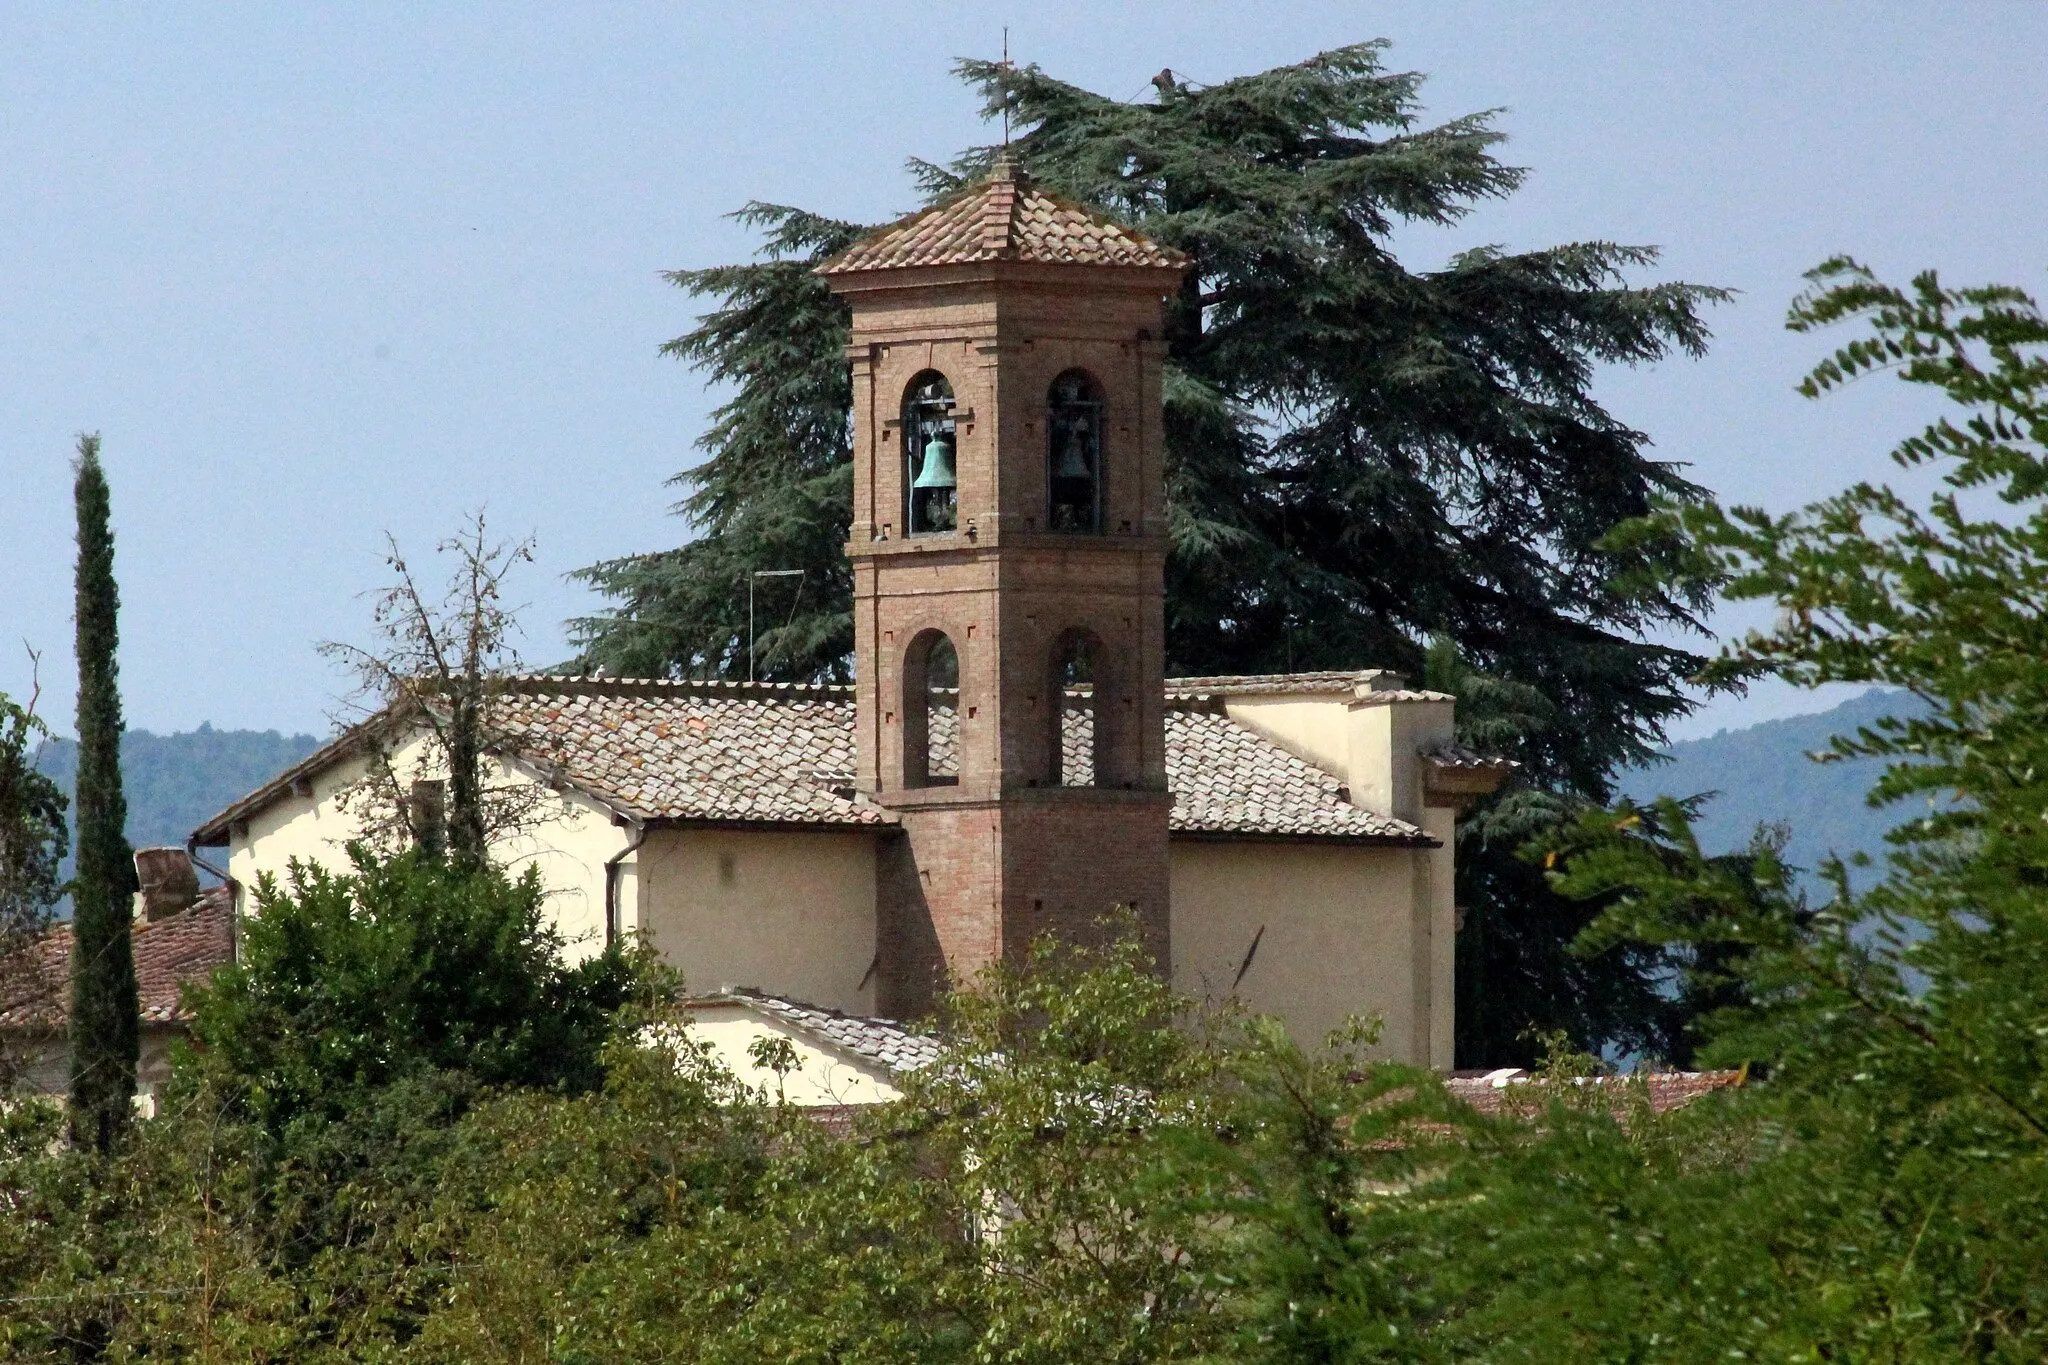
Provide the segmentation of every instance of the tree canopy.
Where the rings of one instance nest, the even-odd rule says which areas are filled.
[[[118,677],[118,589],[115,577],[110,491],[99,456],[99,436],[79,436],[74,489],[77,543],[75,574],[78,757],[71,1005],[71,1102],[76,1140],[104,1151],[129,1122],[139,1051],[138,995],[131,943],[132,898],[139,885],[125,831],[126,813],[119,749],[123,723]]]

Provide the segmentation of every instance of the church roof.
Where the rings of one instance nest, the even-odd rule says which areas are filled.
[[[1152,241],[1111,219],[1048,193],[1031,182],[1011,160],[999,159],[989,177],[937,205],[870,234],[818,268],[827,275],[873,270],[965,264],[999,260],[1049,264],[1183,268],[1189,263],[1186,255]]]
[[[894,814],[864,800],[855,788],[853,689],[839,686],[625,679],[536,675],[514,679],[494,718],[504,749],[548,781],[577,790],[625,820],[851,828],[893,826]],[[1417,847],[1436,843],[1419,827],[1353,806],[1339,777],[1299,758],[1226,716],[1214,697],[1169,681],[1165,725],[1167,779],[1174,798],[1168,828],[1186,837],[1322,838]],[[247,817],[355,748],[348,735],[216,816],[194,834],[200,844],[224,843],[231,823]],[[1069,771],[1078,771],[1092,724],[1085,694],[1076,694],[1065,737]],[[933,716],[933,756],[942,760],[954,732],[950,709]]]
[[[180,996],[187,981],[201,981],[234,958],[234,906],[232,888],[222,884],[203,892],[189,908],[156,920],[136,922],[132,928],[132,950],[137,981],[140,1021],[145,1024],[183,1023],[191,1017]],[[51,926],[33,946],[31,968],[7,983],[15,988],[9,998],[0,1002],[0,1029],[62,1029],[68,1019],[72,925],[63,923]]]
[[[524,753],[560,768],[563,776],[641,818],[849,825],[894,823],[888,811],[859,800],[853,789],[854,713],[851,689],[768,685],[575,683],[569,691],[537,679],[511,698],[501,721]],[[1337,778],[1229,719],[1218,707],[1198,703],[1168,707],[1165,720],[1168,787],[1175,797],[1168,827],[1187,834],[1333,837],[1406,844],[1431,842],[1419,828],[1350,805]],[[1078,771],[1089,748],[1092,717],[1079,693],[1064,734],[1069,771]],[[955,734],[954,712],[942,707],[932,720],[934,758],[943,762]]]

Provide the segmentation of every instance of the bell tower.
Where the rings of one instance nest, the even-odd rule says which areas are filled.
[[[848,550],[854,577],[858,786],[899,818],[904,835],[885,846],[878,886],[877,1009],[899,1017],[923,1012],[943,986],[1002,956],[1017,958],[1045,930],[1086,938],[1117,905],[1133,907],[1144,940],[1163,969],[1167,961],[1168,813],[1163,724],[1162,300],[1180,286],[1186,258],[1036,187],[1006,158],[987,179],[945,202],[867,237],[819,269],[852,309],[854,505]]]

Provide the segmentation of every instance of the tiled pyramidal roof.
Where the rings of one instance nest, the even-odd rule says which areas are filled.
[[[868,235],[818,269],[828,275],[870,270],[965,264],[1001,260],[1036,263],[1177,268],[1187,265],[1187,258],[1107,218],[1039,189],[1008,159],[997,161],[990,177],[942,203]]]
[[[518,679],[498,715],[504,741],[538,769],[586,792],[628,818],[854,827],[894,824],[893,814],[860,799],[854,790],[854,704],[851,690],[842,687],[536,677]],[[1183,834],[1324,837],[1413,845],[1433,842],[1417,827],[1355,807],[1347,800],[1339,779],[1231,720],[1208,699],[1181,694],[1167,706],[1165,735],[1168,785],[1175,798],[1168,827]],[[1080,772],[1093,726],[1085,694],[1074,694],[1065,729],[1066,770]],[[934,766],[944,763],[955,738],[953,713],[943,707],[932,717]]]
[[[726,997],[741,1000],[771,1017],[781,1020],[800,1032],[881,1065],[898,1074],[929,1065],[939,1057],[941,1049],[938,1039],[911,1031],[900,1022],[877,1018],[860,1017],[746,989],[726,991]]]

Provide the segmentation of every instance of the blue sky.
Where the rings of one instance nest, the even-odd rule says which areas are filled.
[[[481,505],[506,532],[538,536],[538,558],[520,584],[534,663],[563,654],[561,620],[597,604],[562,575],[595,559],[677,543],[664,479],[688,463],[714,394],[655,348],[690,325],[693,307],[659,272],[736,259],[750,243],[722,214],[754,198],[876,221],[915,205],[904,157],[940,157],[991,135],[947,69],[955,55],[995,56],[1007,23],[1014,55],[1110,96],[1139,97],[1160,67],[1209,83],[1370,37],[1392,40],[1391,64],[1425,72],[1429,118],[1500,107],[1506,158],[1535,171],[1525,190],[1452,230],[1403,233],[1400,249],[1419,267],[1476,242],[1522,249],[1593,237],[1663,246],[1662,276],[1738,287],[1708,359],[1603,375],[1597,392],[1700,480],[1731,498],[1783,508],[1887,469],[1882,453],[1924,410],[1887,383],[1814,405],[1790,391],[1823,344],[1781,330],[1802,269],[1844,249],[1899,277],[1921,267],[2044,288],[2048,185],[2039,154],[2048,95],[2048,6],[1230,3],[858,5],[14,6],[0,18],[0,691],[26,691],[25,641],[43,650],[44,712],[70,730],[70,443],[81,428],[105,434],[124,596],[122,675],[131,725],[323,729],[345,682],[313,650],[320,639],[363,639],[385,530],[417,555]],[[1706,709],[1682,735],[1834,702],[1771,691]]]

